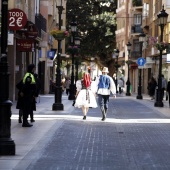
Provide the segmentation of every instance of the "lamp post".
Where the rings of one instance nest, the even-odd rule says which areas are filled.
[[[68,99],[69,100],[75,100],[75,92],[76,88],[75,90],[74,77],[74,52],[72,52],[72,71],[71,78],[70,93]],[[75,42],[75,35],[77,28],[77,22],[76,24],[75,20],[74,18],[71,24],[71,33],[72,31],[71,39],[71,43],[74,48]]]
[[[11,138],[11,118],[10,120],[11,114],[11,109],[12,103],[9,99],[9,74],[8,70],[7,51],[8,29],[8,0],[2,0],[1,3],[1,25],[2,23],[1,27],[4,29],[1,29],[1,47],[0,66],[0,155],[15,155],[15,144],[13,140]]]
[[[79,58],[77,56],[76,61],[76,70],[75,83],[78,79],[78,70]],[[80,45],[81,39],[78,35],[77,37],[76,35],[75,40],[74,42],[77,47],[80,48]]]
[[[126,96],[130,96],[131,95],[130,90],[130,83],[129,72],[129,68],[130,62],[129,64],[129,59],[131,48],[131,44],[129,41],[127,44],[128,55],[128,59],[127,63],[128,67],[128,76],[126,84],[127,86]]]
[[[163,107],[162,96],[162,51],[164,51],[160,48],[159,66],[158,84],[157,94],[156,97],[156,101],[154,105],[156,107]],[[163,5],[161,12],[160,10],[160,12],[157,16],[158,20],[158,24],[160,27],[161,33],[160,42],[163,42],[163,34],[164,26],[165,26],[167,22],[168,14],[165,12],[164,7]]]
[[[116,93],[118,93],[118,62],[119,50],[117,49],[115,50],[116,60],[116,83],[115,81],[116,85]]]
[[[60,62],[61,58],[61,41],[63,40],[59,39],[58,40],[58,47],[57,60],[56,77],[56,81],[55,96],[55,103],[53,103],[52,110],[64,110],[64,107],[62,103],[62,94],[61,79],[61,73],[60,66],[61,60]],[[59,6],[55,6],[58,8],[59,20],[59,30],[61,30],[61,15],[64,8],[63,8],[62,4],[62,0],[61,0],[61,4]]]
[[[142,69],[139,68],[138,70],[139,72],[138,86],[138,94],[136,98],[137,99],[143,99],[142,92],[141,78],[141,73]],[[140,48],[141,58],[142,56],[142,49],[143,43],[145,40],[145,34],[143,33],[142,32],[139,36]]]

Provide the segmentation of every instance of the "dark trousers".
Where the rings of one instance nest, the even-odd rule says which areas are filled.
[[[66,89],[66,94],[69,95],[70,91],[70,89]]]
[[[101,111],[104,117],[106,114],[108,109],[109,95],[104,95],[98,94],[98,104],[100,107]]]
[[[27,118],[28,120],[28,115],[31,113],[32,109],[33,97],[31,96],[26,96],[22,98],[24,98],[23,101],[24,99],[23,104],[23,124],[27,124],[28,122]]]
[[[168,95],[169,105],[170,107],[170,92],[168,92]]]
[[[123,93],[122,92],[122,88],[120,86],[119,88],[119,94]]]
[[[164,94],[165,88],[163,88],[161,89],[162,93],[162,101],[164,97]]]

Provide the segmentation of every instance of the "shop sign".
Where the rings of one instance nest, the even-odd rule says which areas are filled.
[[[47,63],[47,67],[53,67],[53,60],[49,60],[48,58]]]
[[[34,23],[30,22],[28,24],[26,35],[27,38],[36,39],[38,35],[38,31],[36,25]]]
[[[28,40],[24,39],[17,39],[16,43],[16,47],[17,51],[24,52],[32,52],[34,48],[34,40],[30,40],[26,39]]]
[[[22,29],[26,24],[27,22],[27,17],[25,13],[23,13],[25,12],[19,9],[15,8],[8,11],[8,25],[10,30],[18,30]]]
[[[14,34],[10,33],[8,33],[8,45],[14,45]]]

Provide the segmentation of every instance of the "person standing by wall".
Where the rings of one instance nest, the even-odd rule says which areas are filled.
[[[151,100],[155,99],[155,91],[157,84],[157,83],[154,77],[151,77],[149,80],[147,90],[148,88],[148,93],[151,98]]]
[[[98,89],[97,93],[98,95],[98,103],[100,107],[102,114],[102,119],[100,120],[104,121],[106,119],[106,115],[108,110],[108,106],[110,94],[111,92],[116,99],[116,87],[114,82],[112,78],[108,75],[107,76],[108,72],[109,72],[107,67],[103,67],[102,73],[96,81],[96,82]]]

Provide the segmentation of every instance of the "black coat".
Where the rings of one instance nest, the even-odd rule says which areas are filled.
[[[167,88],[167,92],[170,93],[170,81],[168,81]]]

